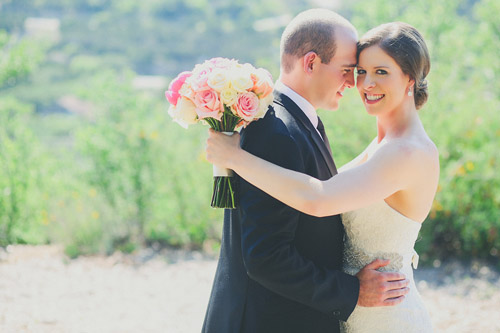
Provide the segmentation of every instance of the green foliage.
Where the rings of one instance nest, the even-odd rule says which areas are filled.
[[[222,211],[209,208],[212,189],[211,167],[203,158],[203,145],[207,127],[193,126],[187,132],[168,118],[162,91],[144,93],[133,88],[131,82],[136,73],[171,77],[210,57],[223,56],[265,67],[278,77],[280,25],[274,28],[265,25],[278,22],[283,17],[314,6],[316,2],[305,0],[267,2],[180,0],[111,1],[97,0],[17,0],[2,3],[0,16],[0,58],[0,245],[15,242],[62,242],[70,256],[94,252],[132,251],[139,246],[154,244],[200,247],[220,237]],[[500,48],[499,2],[492,0],[459,1],[455,0],[421,1],[356,0],[342,6],[338,11],[352,21],[361,35],[371,28],[389,21],[405,21],[416,27],[426,39],[431,54],[430,97],[420,114],[427,131],[439,148],[441,168],[440,186],[431,213],[423,226],[417,249],[424,259],[448,256],[499,258],[500,245],[500,178],[495,171],[500,166],[497,152],[500,141],[500,64],[497,53]],[[376,135],[375,119],[366,114],[355,88],[346,92],[339,112],[320,112],[331,139],[336,163],[342,165],[358,154]],[[20,38],[24,19],[29,16],[61,18],[61,40],[49,48],[42,42]],[[69,96],[80,98],[87,111],[82,115],[48,112],[61,109],[59,98]]]
[[[0,48],[1,52],[0,63],[0,89],[4,86],[12,86],[23,79],[37,67],[43,59],[44,52],[42,44],[25,39],[16,40],[17,38],[10,36],[4,31],[0,29]]]
[[[131,73],[120,78],[113,72],[105,72],[96,76],[88,88],[81,90],[80,96],[92,102],[96,107],[96,116],[78,131],[77,146],[82,153],[86,165],[85,180],[89,186],[95,189],[110,211],[110,220],[102,220],[103,224],[109,226],[112,248],[130,243],[143,244],[157,242],[173,245],[192,244],[202,244],[211,230],[210,223],[214,221],[214,214],[207,214],[207,210],[195,209],[203,202],[209,205],[211,194],[209,190],[211,183],[210,166],[200,158],[203,130],[188,135],[180,128],[167,119],[163,103],[133,91],[130,81]]]
[[[32,107],[9,97],[0,97],[0,247],[11,243],[40,242],[45,241],[38,232],[43,224],[47,223],[47,212],[44,208],[44,194],[40,191],[42,180],[40,167],[43,162],[39,145],[31,130],[24,124],[32,111]]]
[[[42,149],[37,139],[27,124],[33,112],[32,106],[7,95],[0,95],[0,246],[4,246],[10,243],[43,242],[45,238],[38,232],[43,224],[47,222],[47,212],[44,208],[43,181],[42,166],[45,161],[42,155]],[[0,59],[0,89],[5,86],[12,85],[25,78],[37,67],[43,56],[40,45],[32,41],[22,39],[18,41],[0,29],[0,47],[2,51]]]

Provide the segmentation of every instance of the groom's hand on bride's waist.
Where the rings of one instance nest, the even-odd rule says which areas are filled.
[[[387,306],[397,305],[402,302],[405,296],[409,291],[408,287],[409,283],[404,274],[393,272],[380,272],[376,270],[379,268],[388,265],[390,261],[386,260],[377,259],[367,265],[356,274],[360,282],[360,290],[357,305],[366,307]]]

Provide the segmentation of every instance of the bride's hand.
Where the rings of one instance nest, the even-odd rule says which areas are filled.
[[[220,132],[218,132],[212,129],[209,129],[209,136],[207,140],[206,149],[206,157],[209,162],[218,166],[230,169],[232,169],[233,161],[235,160],[236,156],[241,149],[240,146],[240,134],[235,132],[231,137]]]

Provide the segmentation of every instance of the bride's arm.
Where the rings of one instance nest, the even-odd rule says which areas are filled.
[[[382,200],[396,192],[408,188],[409,184],[413,183],[420,172],[417,167],[423,163],[421,153],[417,150],[409,149],[403,145],[395,144],[391,145],[387,144],[380,148],[369,161],[335,176],[328,180],[321,181],[313,177],[280,167],[257,157],[239,148],[239,135],[230,138],[211,132],[207,147],[207,158],[210,162],[232,169],[250,183],[266,192],[277,199],[298,210],[313,216],[325,216],[334,215],[366,206],[378,200]]]

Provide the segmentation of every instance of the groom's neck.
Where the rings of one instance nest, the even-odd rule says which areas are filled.
[[[316,110],[317,108],[314,102],[311,97],[312,97],[307,88],[307,84],[305,82],[304,78],[299,77],[299,75],[294,75],[293,72],[285,74],[281,73],[279,79],[280,81],[309,102]]]

